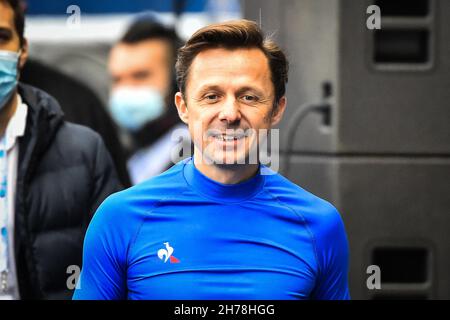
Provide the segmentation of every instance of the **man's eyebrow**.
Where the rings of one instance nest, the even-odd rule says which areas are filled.
[[[198,91],[199,94],[202,94],[208,91],[222,91],[222,90],[219,85],[211,85],[205,84],[200,87]]]
[[[238,90],[238,94],[241,94],[247,92],[253,92],[260,96],[264,95],[263,91],[257,88],[250,86],[247,86],[243,87]]]
[[[253,92],[260,96],[264,95],[263,91],[257,88],[250,86],[245,86],[238,89],[237,94],[242,94],[246,92]],[[198,91],[199,94],[202,94],[208,91],[222,91],[221,87],[218,85],[202,85]]]

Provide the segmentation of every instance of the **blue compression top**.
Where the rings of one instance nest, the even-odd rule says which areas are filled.
[[[85,238],[82,271],[73,299],[215,299],[219,300],[310,299],[349,299],[348,280],[348,244],[343,223],[337,210],[329,203],[315,196],[276,173],[269,175],[258,174],[242,183],[231,185],[221,184],[204,176],[194,165],[191,157],[180,162],[162,174],[138,185],[112,195],[103,202],[92,219]]]

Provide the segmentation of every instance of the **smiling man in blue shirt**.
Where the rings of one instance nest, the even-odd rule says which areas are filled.
[[[196,32],[179,52],[176,68],[180,92],[174,96],[180,118],[188,125],[194,144],[194,156],[180,162],[164,173],[143,183],[109,197],[99,208],[90,225],[85,239],[83,265],[79,285],[73,299],[334,299],[349,299],[348,282],[348,245],[343,223],[337,210],[329,203],[306,191],[258,162],[252,163],[250,154],[260,142],[257,133],[269,129],[279,123],[286,106],[285,89],[287,78],[288,64],[284,54],[274,42],[265,39],[256,23],[244,20],[206,26]]]

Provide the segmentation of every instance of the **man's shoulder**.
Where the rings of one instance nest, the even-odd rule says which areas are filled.
[[[186,185],[185,179],[184,178],[183,169],[187,159],[177,162],[168,169],[160,174],[150,178],[125,190],[124,194],[131,193],[131,194],[138,193],[153,194],[163,196],[163,198],[170,197],[180,192]]]
[[[294,214],[297,216],[300,224],[307,227],[315,244],[318,256],[324,265],[322,257],[326,256],[326,252],[331,249],[338,247],[339,251],[346,249],[346,234],[343,220],[338,210],[328,201],[317,196],[292,182],[279,174],[268,176],[266,186],[269,193]]]
[[[100,220],[107,224],[111,223],[120,228],[122,223],[133,224],[139,224],[156,208],[167,200],[174,199],[180,194],[184,192],[185,188],[184,178],[182,174],[182,163],[178,163],[163,173],[139,184],[112,194],[101,204],[94,216],[95,220]]]
[[[63,121],[60,128],[57,132],[55,137],[58,141],[63,142],[66,147],[80,149],[88,149],[97,146],[101,142],[103,142],[101,136],[95,131],[88,127],[70,122],[66,121]]]
[[[266,176],[266,191],[273,197],[283,205],[290,208],[293,211],[303,220],[308,223],[312,227],[331,228],[342,219],[336,207],[328,201],[316,195],[291,181],[285,177],[278,173]]]
[[[164,172],[147,180],[110,196],[106,201],[114,202],[118,205],[128,207],[145,207],[147,211],[165,200],[177,197],[177,196],[185,191],[186,187],[186,183],[184,179],[183,171],[184,161],[180,161]]]
[[[90,128],[80,125],[64,121],[59,128],[54,134],[54,137],[49,142],[49,149],[51,155],[57,155],[58,159],[60,165],[77,165],[89,168],[95,172],[99,172],[103,170],[110,162],[110,156],[104,144],[103,140],[99,134]]]

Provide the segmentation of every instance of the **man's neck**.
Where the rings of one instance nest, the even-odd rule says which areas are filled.
[[[17,93],[14,93],[12,97],[8,103],[0,110],[0,136],[1,138],[4,134],[10,120],[14,114],[17,108],[17,102],[18,98]]]
[[[234,164],[228,165],[224,164],[222,165],[212,164],[206,163],[206,161],[200,157],[196,156],[198,153],[194,151],[194,163],[196,168],[204,175],[211,179],[220,183],[227,184],[236,184],[244,181],[254,176],[257,172],[259,168],[259,164]]]

